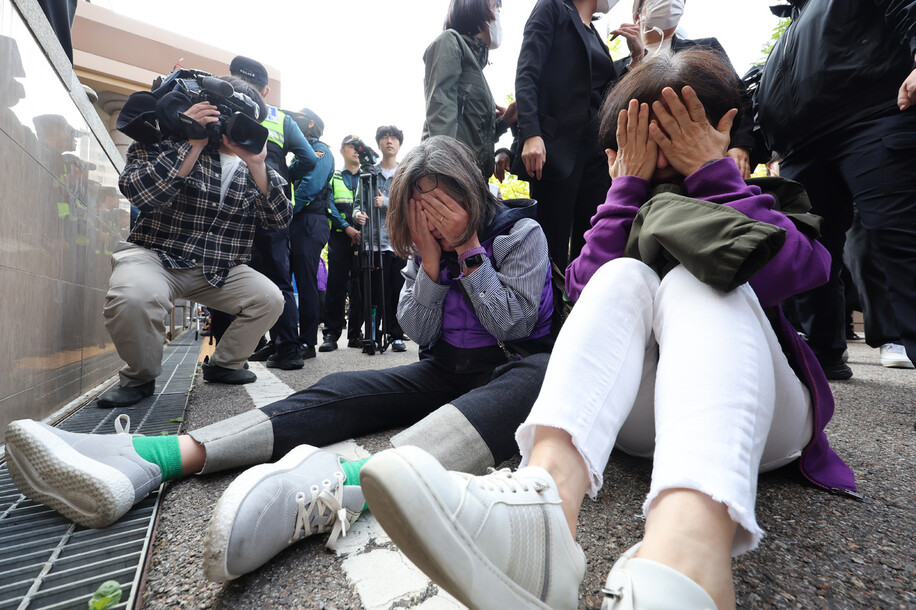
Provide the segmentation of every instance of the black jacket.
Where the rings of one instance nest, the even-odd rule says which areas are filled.
[[[543,171],[546,179],[559,180],[568,176],[573,168],[583,129],[597,113],[597,108],[591,108],[592,76],[588,44],[581,26],[580,16],[570,0],[538,0],[526,24],[516,72],[515,92],[518,112],[518,153],[528,137],[540,136],[544,139],[547,152],[547,160]],[[625,71],[629,58],[614,62],[615,74],[608,86],[617,80]],[[521,164],[519,154],[512,170],[516,172]]]
[[[757,94],[760,125],[769,147],[784,156],[826,134],[864,120],[899,112],[896,103],[899,88],[914,67],[916,48],[916,0],[793,0],[792,22],[775,45],[767,60]]]
[[[743,85],[741,94],[742,104],[731,132],[730,148],[740,147],[752,152],[754,147],[753,127],[754,123],[751,99]],[[720,56],[732,70],[735,79],[741,82],[741,78],[735,71],[725,50],[716,38],[685,39],[675,36],[672,40],[671,52],[674,54],[689,48],[703,48],[714,52]]]

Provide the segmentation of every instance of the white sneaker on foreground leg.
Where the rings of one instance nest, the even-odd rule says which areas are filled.
[[[633,557],[641,545],[637,544],[624,553],[615,563],[607,577],[605,587],[602,591],[604,598],[601,610],[668,610],[674,608],[682,610],[716,610],[715,602],[707,592],[697,583],[685,575],[656,561]]]
[[[359,485],[344,485],[345,475],[340,464],[342,458],[338,454],[307,445],[299,445],[275,463],[254,466],[239,475],[227,488],[214,508],[204,540],[203,571],[208,580],[221,582],[237,578],[260,567],[286,548],[312,534],[331,532],[327,547],[332,548],[338,537],[346,534],[347,529],[361,514],[364,504],[363,495]]]
[[[502,610],[529,608],[573,609],[578,607],[578,589],[585,572],[585,555],[570,534],[554,481],[546,471],[537,467],[527,467],[512,473],[507,469],[479,477],[445,470],[432,456],[417,447],[407,446],[378,453],[361,470],[360,481],[371,511],[398,547],[436,583],[470,608]]]
[[[880,347],[880,361],[881,365],[887,368],[896,368],[913,369],[914,365],[907,356],[904,346],[899,344],[891,343],[886,343]]]

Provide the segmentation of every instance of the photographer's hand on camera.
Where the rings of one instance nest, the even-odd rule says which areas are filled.
[[[209,124],[218,122],[220,113],[217,107],[207,102],[201,102],[190,106],[184,114],[190,118],[196,121],[205,127]],[[206,146],[208,142],[207,138],[201,139],[189,139],[192,148],[190,153],[186,156],[179,171],[179,176],[184,177],[188,176],[199,157],[200,153]]]

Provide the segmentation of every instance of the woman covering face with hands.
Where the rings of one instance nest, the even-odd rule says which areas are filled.
[[[855,492],[854,474],[830,448],[823,432],[835,405],[818,361],[781,314],[780,300],[826,281],[830,257],[814,238],[816,225],[799,202],[807,200],[796,184],[781,184],[779,200],[744,181],[734,159],[727,156],[729,133],[739,102],[739,83],[719,56],[709,51],[690,50],[646,59],[611,91],[602,106],[600,135],[613,183],[592,221],[582,253],[567,269],[566,290],[576,304],[560,332],[537,401],[515,435],[522,456],[521,469],[474,477],[448,472],[416,448],[398,448],[376,456],[363,473],[368,504],[395,543],[428,575],[470,608],[576,608],[586,557],[575,543],[579,509],[586,494],[596,499],[613,448],[653,460],[651,484],[643,506],[646,518],[644,537],[615,563],[601,592],[605,608],[735,608],[730,559],[756,547],[764,535],[755,517],[757,474],[796,461],[809,482],[837,493]],[[402,515],[424,514],[421,532]],[[529,559],[523,572],[512,559],[522,553]]]

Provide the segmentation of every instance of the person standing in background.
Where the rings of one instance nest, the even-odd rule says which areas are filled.
[[[613,62],[605,42],[592,23],[594,13],[606,13],[616,2],[592,0],[540,0],[535,6],[526,24],[518,62],[515,83],[518,117],[518,142],[522,149],[512,165],[512,172],[529,181],[531,197],[538,202],[537,219],[546,233],[551,259],[562,269],[577,256],[584,242],[583,236],[597,207],[604,199],[610,185],[605,154],[598,146],[598,112],[606,91],[632,66],[636,66],[643,56],[642,43],[634,27],[623,27],[613,32],[626,38],[631,57]]]
[[[319,321],[323,320],[323,286],[319,286],[317,279],[321,257],[321,252],[329,240],[330,228],[328,218],[331,195],[330,180],[334,172],[334,159],[330,147],[319,139],[323,135],[324,122],[313,110],[304,107],[300,112],[291,114],[315,151],[318,161],[316,166],[295,183],[294,217],[290,227],[290,268],[295,279],[298,292],[298,321],[300,353],[304,359],[315,358]]]

